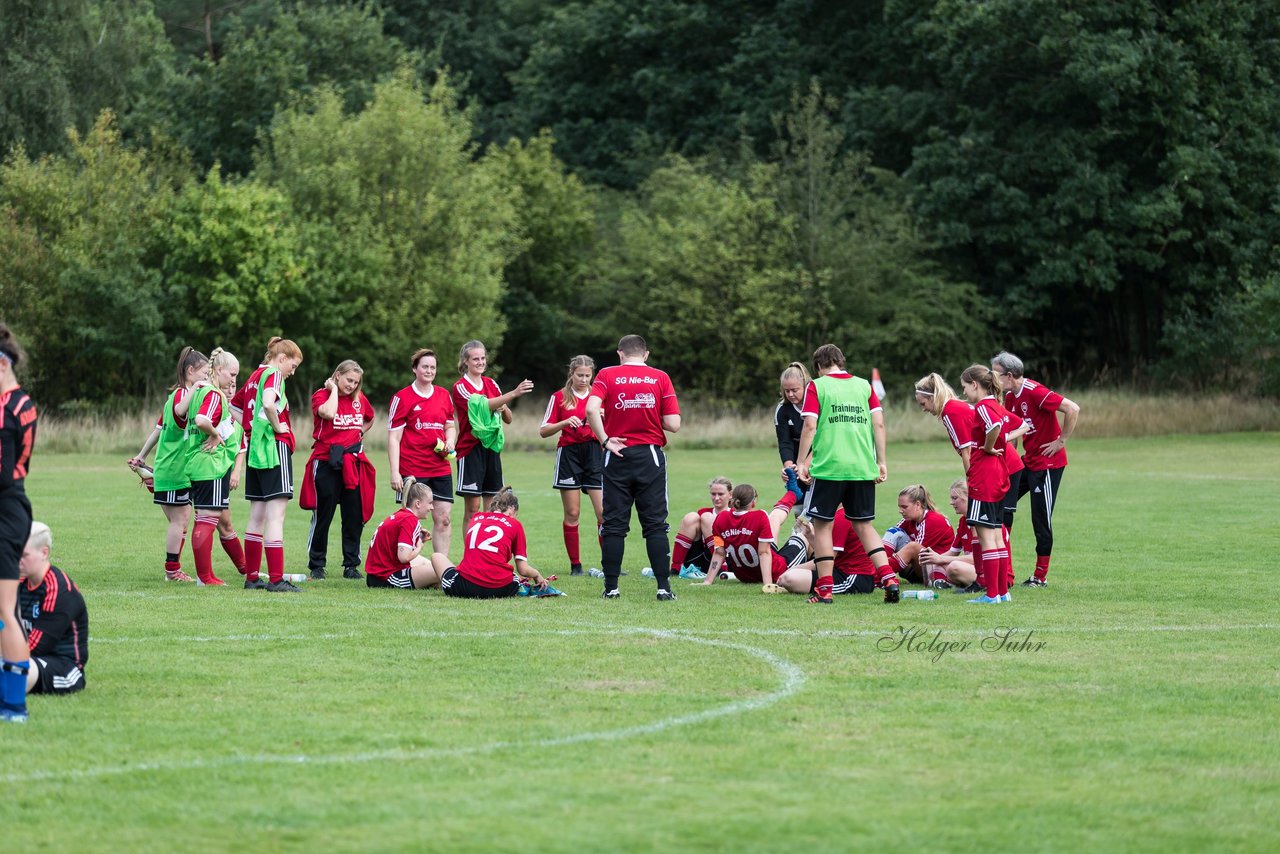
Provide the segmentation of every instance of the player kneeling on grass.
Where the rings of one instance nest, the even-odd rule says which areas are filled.
[[[77,692],[85,687],[84,669],[88,656],[88,617],[85,602],[77,586],[64,572],[50,564],[51,532],[48,526],[38,521],[32,523],[30,535],[19,562],[18,616],[26,633],[31,656],[26,692],[56,694]]]
[[[440,576],[429,559],[421,555],[422,548],[432,537],[422,529],[422,523],[432,518],[434,497],[428,483],[405,476],[402,483],[403,506],[380,523],[373,536],[366,558],[365,569],[367,587],[417,589],[440,586]]]
[[[444,594],[455,597],[482,599],[512,597],[519,593],[522,585],[513,578],[513,571],[526,580],[535,592],[552,592],[547,581],[538,570],[528,563],[525,530],[517,518],[519,503],[510,487],[503,487],[492,499],[489,510],[473,514],[464,534],[464,555],[456,567],[449,563],[447,555],[433,554],[431,559]]]
[[[921,483],[905,487],[899,494],[897,506],[901,515],[899,522],[885,533],[883,543],[890,567],[906,581],[917,584],[927,584],[928,580],[919,558],[921,551],[926,548],[936,551],[948,549],[954,540],[954,532],[949,522],[937,509],[927,489]]]
[[[809,560],[807,539],[801,534],[794,535],[780,552],[776,546],[778,530],[796,502],[794,494],[786,493],[769,514],[756,508],[758,494],[751,484],[739,484],[732,491],[727,508],[716,517],[712,531],[714,551],[707,577],[701,584],[713,584],[722,570],[731,571],[739,582],[761,584],[765,593],[808,592],[813,578],[813,564]],[[768,579],[764,574],[764,565],[769,569]]]

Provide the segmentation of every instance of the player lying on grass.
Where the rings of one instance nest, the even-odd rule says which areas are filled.
[[[712,539],[712,528],[718,515],[728,509],[731,492],[734,488],[731,479],[719,475],[708,483],[710,505],[689,513],[683,517],[674,541],[669,574],[692,579],[701,579],[705,577],[711,562],[713,550]]]
[[[510,597],[518,594],[522,585],[513,579],[513,572],[527,580],[535,591],[550,592],[548,582],[537,569],[528,563],[525,531],[518,519],[519,502],[510,487],[504,487],[493,496],[489,510],[474,514],[464,533],[464,555],[456,567],[450,564],[446,555],[433,554],[431,560],[444,594],[455,597],[485,599]]]
[[[939,513],[927,489],[921,483],[905,487],[898,495],[898,507],[901,517],[898,523],[887,531],[884,538],[884,547],[889,560],[889,566],[905,580],[917,584],[926,584],[928,580],[919,560],[921,549],[944,550],[949,548],[954,539],[954,532],[946,517]]]
[[[761,584],[764,593],[778,593],[786,591],[807,593],[812,585],[813,564],[809,557],[809,541],[804,533],[794,534],[780,551],[776,544],[781,523],[787,518],[796,501],[794,494],[787,492],[768,514],[756,507],[758,494],[751,484],[739,484],[730,495],[727,509],[718,514],[713,525],[712,539],[714,551],[706,578],[702,583],[708,585],[714,583],[722,569],[733,573],[739,582]],[[766,578],[763,570],[767,565],[770,575]]]

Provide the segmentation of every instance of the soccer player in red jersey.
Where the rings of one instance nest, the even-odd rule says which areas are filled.
[[[34,522],[20,561],[21,579],[18,614],[26,631],[32,666],[27,676],[26,690],[31,693],[68,694],[85,688],[84,669],[89,655],[88,617],[84,599],[75,583],[60,569],[51,565],[49,557],[52,541],[50,529],[44,523]]]
[[[135,473],[145,465],[146,455],[155,447],[153,503],[161,506],[168,523],[165,543],[166,555],[164,567],[167,581],[194,582],[192,578],[181,570],[180,557],[191,516],[190,480],[186,472],[186,452],[185,441],[188,411],[193,385],[207,376],[209,360],[201,353],[188,346],[181,351],[176,370],[176,380],[155,427],[138,453],[126,462]]]
[[[649,349],[640,335],[625,335],[618,343],[619,365],[604,368],[597,374],[586,409],[592,431],[605,450],[602,540],[602,569],[605,574],[603,596],[607,599],[619,598],[618,584],[633,505],[640,520],[648,557],[657,583],[657,600],[674,602],[676,595],[670,590],[665,453],[666,433],[678,432],[681,420],[677,397],[667,373],[648,366]]]
[[[739,582],[761,584],[764,593],[780,593],[790,589],[794,592],[808,592],[813,576],[813,564],[808,559],[808,540],[801,534],[794,534],[781,550],[776,546],[779,529],[795,503],[795,497],[791,492],[767,514],[756,508],[758,493],[751,484],[740,484],[732,490],[728,508],[717,515],[713,527],[713,556],[703,585],[714,584],[722,570],[731,571]]]
[[[718,515],[727,509],[734,485],[728,477],[717,476],[708,483],[710,505],[684,515],[675,537],[669,573],[681,577],[701,580],[709,569],[714,548],[712,543],[714,522]]]
[[[927,584],[929,580],[919,559],[922,549],[944,550],[950,547],[954,539],[954,532],[946,517],[939,513],[927,489],[921,483],[905,487],[898,495],[898,507],[901,517],[898,523],[885,534],[884,544],[890,567],[910,583]]]
[[[563,509],[562,533],[572,575],[583,575],[580,553],[579,525],[582,493],[586,492],[595,512],[597,533],[603,521],[602,497],[603,479],[603,452],[586,420],[586,405],[590,392],[595,363],[588,355],[577,355],[570,360],[566,385],[551,396],[538,434],[544,439],[559,433],[552,485],[560,493]]]
[[[1031,510],[1037,557],[1034,574],[1023,582],[1023,587],[1042,587],[1047,585],[1047,576],[1053,544],[1052,515],[1067,462],[1065,446],[1078,421],[1081,407],[1073,401],[1024,376],[1023,360],[1006,351],[992,358],[991,367],[1004,394],[1004,405],[1013,415],[1030,426],[1023,440],[1025,471],[1013,499],[1014,507],[1025,494],[1032,494]],[[1005,524],[1012,525],[1011,514]]]
[[[410,477],[429,486],[432,493],[432,535],[433,551],[448,554],[451,538],[451,510],[454,499],[453,479],[450,458],[454,453],[458,435],[458,419],[450,391],[435,384],[438,366],[437,356],[433,350],[422,347],[413,354],[410,365],[415,378],[410,385],[396,393],[390,401],[388,416],[388,455],[391,469],[390,484],[401,500],[403,478]]]
[[[246,589],[265,589],[271,592],[299,592],[300,588],[283,579],[284,569],[283,533],[285,512],[293,493],[292,455],[296,442],[291,426],[284,381],[295,372],[302,359],[302,353],[296,342],[274,336],[269,342],[263,365],[248,380],[257,389],[248,401],[245,417],[249,423],[245,496],[251,507],[245,537]],[[264,583],[259,576],[264,557],[267,565],[269,581]]]
[[[26,696],[29,667],[29,650],[21,628],[13,617],[17,606],[21,561],[32,527],[32,509],[25,492],[25,482],[35,441],[38,417],[35,404],[20,386],[14,370],[25,354],[7,326],[0,322],[0,722],[26,723],[28,717]]]
[[[418,589],[439,586],[440,578],[430,559],[421,554],[423,546],[431,537],[422,530],[421,524],[432,517],[433,495],[428,483],[407,476],[401,482],[403,506],[381,523],[375,531],[367,554],[365,566],[367,587],[379,588]]]
[[[231,409],[228,396],[234,393],[239,364],[235,356],[219,347],[210,354],[208,381],[197,384],[192,391],[186,439],[187,448],[186,465],[195,517],[192,535],[192,550],[198,581],[202,585],[222,586],[224,582],[215,575],[212,566],[212,544],[215,531],[219,534],[222,546],[239,573],[244,574],[244,554],[231,517],[230,493],[238,487],[244,461],[243,432]]]
[[[464,528],[469,526],[471,516],[482,508],[489,509],[491,499],[501,488],[503,481],[500,454],[484,446],[475,435],[468,413],[468,402],[473,395],[479,394],[487,398],[490,411],[498,413],[504,424],[511,424],[512,418],[509,403],[533,390],[533,381],[524,379],[511,391],[503,394],[495,381],[482,375],[487,368],[487,351],[482,341],[470,340],[460,348],[458,368],[461,375],[452,388],[452,396],[458,424],[457,453],[458,484],[456,494],[464,498]]]
[[[915,383],[915,399],[922,410],[933,415],[939,419],[955,449],[961,457],[964,470],[968,471],[973,444],[970,437],[974,415],[972,405],[958,399],[951,386],[938,373],[932,373]]]
[[[503,598],[518,595],[520,584],[514,580],[513,572],[528,580],[535,589],[546,590],[548,583],[538,570],[528,563],[525,530],[517,518],[519,507],[517,498],[509,487],[505,487],[494,496],[489,510],[474,514],[464,533],[464,555],[456,567],[450,565],[447,556],[438,553],[432,554],[432,563],[439,576],[441,589],[448,596],[480,599]]]
[[[976,577],[973,553],[973,534],[965,519],[968,507],[968,488],[966,479],[959,479],[950,486],[949,503],[958,516],[954,538],[949,548],[942,552],[926,546],[920,550],[919,560],[929,573],[929,584],[933,589],[942,590],[957,588],[956,592],[962,592],[975,582]]]
[[[1005,412],[995,399],[995,375],[984,365],[974,365],[964,371],[961,378],[964,395],[974,405],[975,416],[970,437],[976,449],[971,455],[967,476],[969,491],[969,503],[966,521],[975,532],[977,544],[974,551],[977,576],[986,588],[986,595],[968,601],[972,603],[990,604],[1009,601],[1007,571],[1012,562],[1002,536],[1004,514],[1003,499],[1008,490],[1009,478],[1002,457],[1005,453],[1007,437],[1018,438],[1025,430],[1025,424],[1012,432],[1006,430]]]
[[[373,407],[360,388],[364,371],[357,362],[349,359],[340,362],[322,388],[313,393],[311,400],[313,419],[313,447],[305,468],[302,497],[308,500],[301,507],[313,506],[313,516],[308,538],[308,568],[313,579],[324,579],[329,529],[336,510],[340,507],[343,578],[360,579],[360,542],[366,520],[365,505],[373,502],[361,493],[365,482],[372,484],[375,474],[363,449],[363,438],[375,421]]]

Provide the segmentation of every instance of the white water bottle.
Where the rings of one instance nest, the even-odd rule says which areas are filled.
[[[902,597],[908,599],[931,600],[935,600],[939,598],[938,592],[934,590],[911,590],[902,592]]]
[[[305,581],[309,578],[306,574],[298,573],[287,573],[282,576],[282,580],[296,585]]]

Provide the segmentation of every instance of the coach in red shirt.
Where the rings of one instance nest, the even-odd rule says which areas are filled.
[[[619,598],[618,583],[633,504],[640,521],[649,561],[658,584],[657,600],[672,601],[677,597],[670,591],[665,454],[666,434],[678,432],[681,420],[677,398],[667,373],[647,366],[649,354],[645,340],[639,335],[626,335],[618,342],[619,365],[599,370],[587,401],[586,414],[594,434],[605,450],[603,482],[602,568],[605,574],[604,599]]]
[[[1036,540],[1036,567],[1032,576],[1023,582],[1023,587],[1043,587],[1047,585],[1047,575],[1053,543],[1052,516],[1063,473],[1067,464],[1066,443],[1075,428],[1080,412],[1078,404],[1024,376],[1024,365],[1021,359],[1007,352],[1001,352],[992,359],[991,368],[1004,395],[1004,407],[1017,418],[1023,420],[1030,428],[1022,440],[1025,469],[1013,505],[1025,494],[1031,493],[1032,522]],[[1013,514],[1006,514],[1005,526],[1012,528]]]

